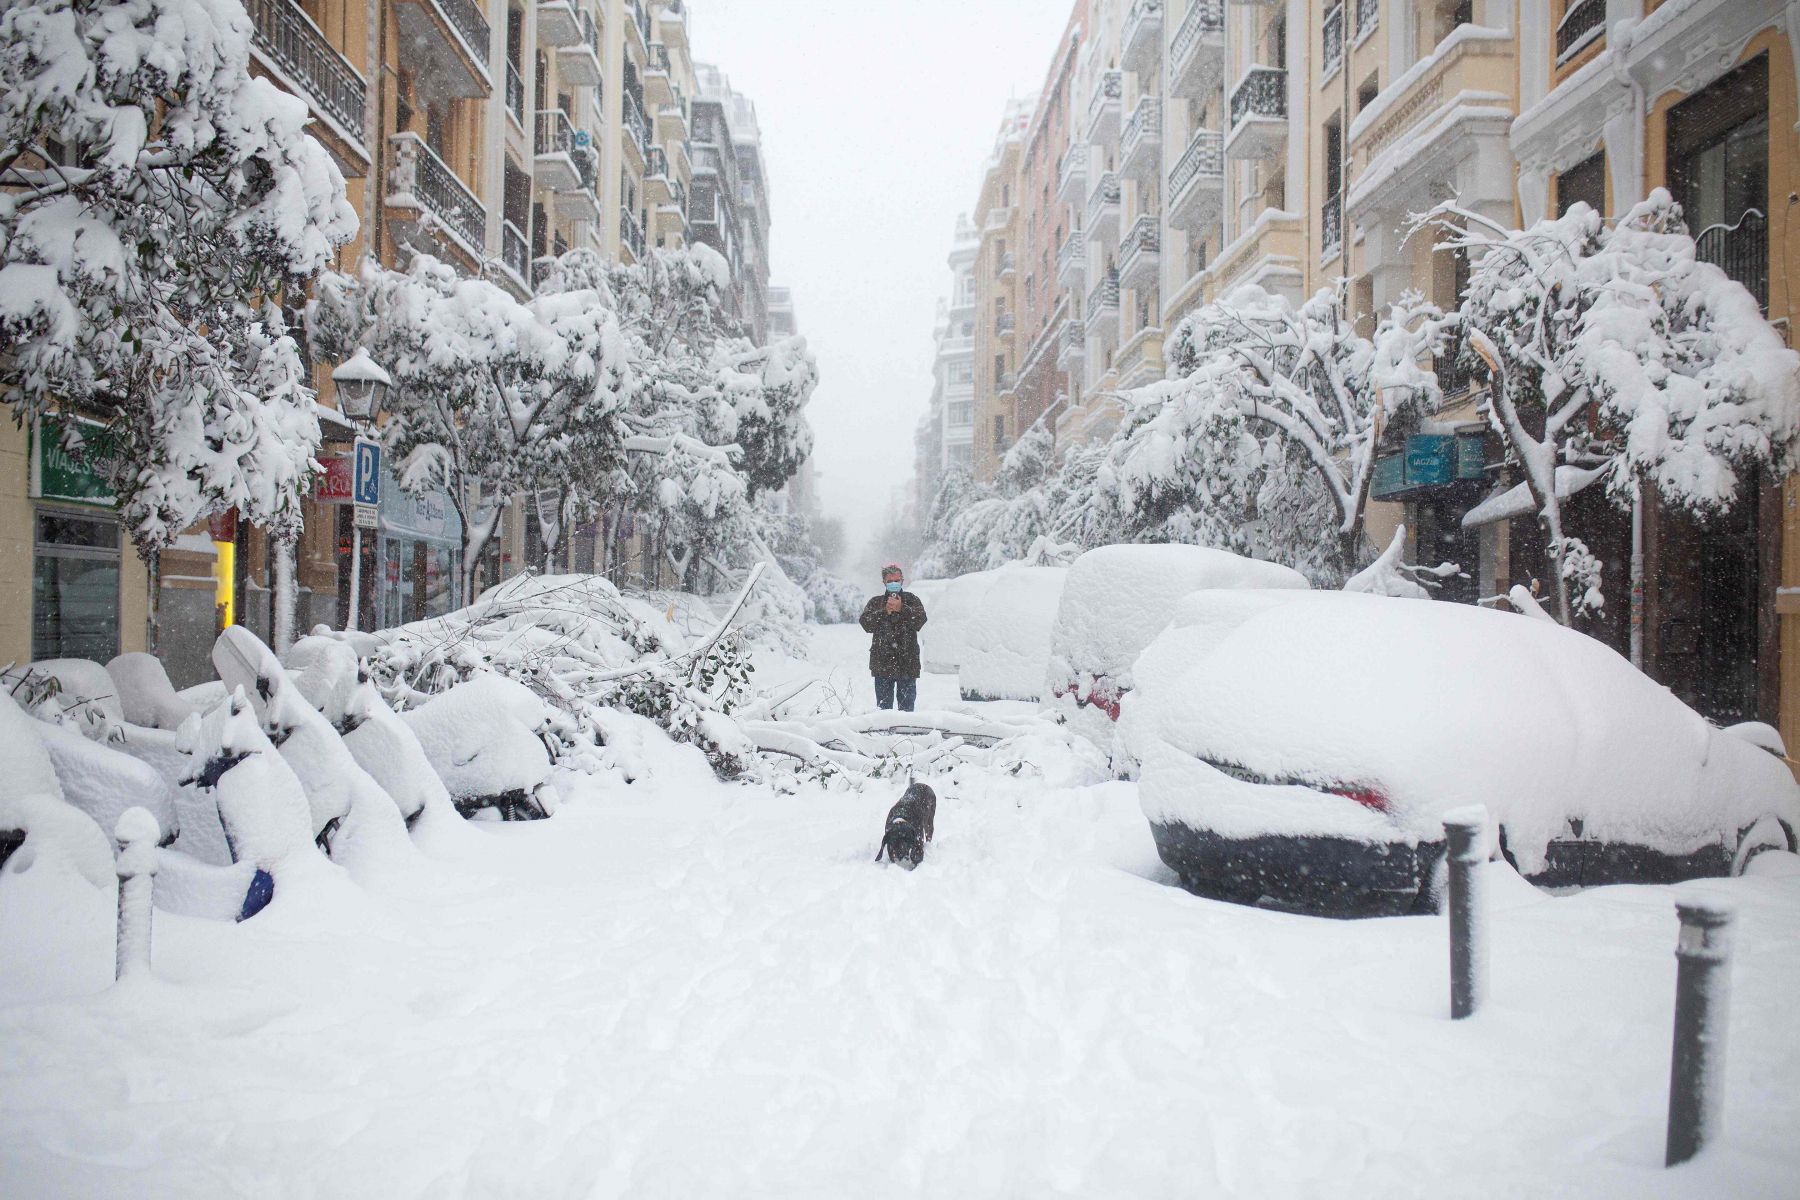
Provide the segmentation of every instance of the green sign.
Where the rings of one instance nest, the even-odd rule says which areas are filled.
[[[32,493],[34,497],[110,506],[117,502],[111,486],[94,465],[116,457],[115,440],[104,426],[77,418],[83,434],[83,445],[77,453],[70,453],[63,443],[64,418],[51,416],[40,419],[34,434],[35,451],[32,457]]]

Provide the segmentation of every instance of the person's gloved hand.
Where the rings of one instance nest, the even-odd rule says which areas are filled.
[[[892,594],[887,597],[885,610],[890,613],[895,613],[901,611],[902,603],[901,597],[897,594]]]

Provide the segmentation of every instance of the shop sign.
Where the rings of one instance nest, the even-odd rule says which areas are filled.
[[[1397,498],[1418,490],[1450,484],[1461,480],[1482,478],[1485,465],[1481,439],[1432,434],[1408,435],[1403,452],[1378,458],[1372,470],[1370,494],[1372,499],[1381,500]]]
[[[72,501],[111,506],[117,501],[109,483],[93,466],[117,457],[117,439],[99,423],[76,418],[83,431],[83,448],[72,455],[63,444],[64,418],[47,416],[39,421],[34,434],[35,451],[31,460],[31,494],[34,498]]]
[[[414,538],[439,545],[460,548],[462,541],[462,526],[448,495],[438,488],[417,497],[400,488],[390,473],[384,471],[378,509],[381,529],[387,534]]]
[[[352,487],[352,498],[357,504],[373,506],[379,504],[381,488],[381,448],[378,442],[358,437],[355,442]]]
[[[352,499],[352,465],[350,456],[340,454],[322,458],[325,470],[317,479],[315,486],[315,496],[319,501],[337,504],[350,503]]]
[[[1407,487],[1414,488],[1445,484],[1454,481],[1455,453],[1454,438],[1443,435],[1412,435],[1407,438],[1405,453],[1405,474]]]
[[[1471,436],[1459,436],[1456,441],[1457,448],[1455,477],[1459,481],[1473,480],[1478,481],[1486,478],[1486,449],[1484,439],[1480,434]]]
[[[363,504],[355,504],[354,513],[354,522],[356,527],[360,529],[372,530],[378,528],[379,507],[375,505]]]

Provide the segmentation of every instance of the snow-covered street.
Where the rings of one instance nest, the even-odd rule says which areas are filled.
[[[450,827],[425,844],[418,869],[355,882],[332,866],[285,886],[266,913],[237,925],[157,913],[154,976],[110,989],[113,923],[105,907],[66,905],[42,871],[0,879],[0,1195],[417,1196],[1668,1195],[1789,1195],[1800,1157],[1791,998],[1800,991],[1800,879],[1771,871],[1673,888],[1624,886],[1553,899],[1494,869],[1492,1000],[1473,1022],[1448,1021],[1443,918],[1337,922],[1209,902],[1170,887],[1130,782],[1057,786],[1080,767],[1072,757],[1013,775],[965,767],[939,780],[938,838],[913,874],[870,862],[898,781],[785,795],[715,781],[696,750],[666,747],[653,781],[569,791],[554,821]],[[1687,1168],[1661,1169],[1675,959],[1672,896],[1700,887],[1729,893],[1740,905],[1723,1141]],[[814,661],[765,669],[827,677],[868,704],[859,630],[815,629]],[[954,702],[954,679],[927,677],[921,700]]]

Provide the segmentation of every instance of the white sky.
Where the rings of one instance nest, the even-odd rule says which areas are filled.
[[[872,544],[897,496],[911,482],[914,429],[930,398],[935,303],[949,288],[948,255],[956,214],[973,207],[982,166],[1009,96],[1035,96],[1067,19],[1070,4],[1056,0],[688,0],[693,57],[717,64],[757,107],[771,189],[773,282],[792,287],[800,330],[819,362],[821,381],[808,411],[816,436],[815,464],[822,509],[848,523],[847,569],[885,561],[885,548]]]

